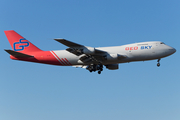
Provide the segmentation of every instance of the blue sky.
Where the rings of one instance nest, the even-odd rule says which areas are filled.
[[[27,1],[1,0],[0,5],[0,26],[1,47],[0,77],[0,119],[5,120],[82,120],[139,120],[180,120],[180,79],[179,64],[180,26],[180,1],[176,0],[152,0],[148,1],[140,0],[98,0],[85,1],[81,0],[76,1],[72,0],[35,0]],[[64,38],[75,42],[81,44],[94,47],[121,45],[138,42],[147,41],[162,41],[171,46],[176,48],[177,52],[171,56],[161,60],[161,66],[158,69],[156,60],[143,62],[139,62],[120,64],[120,69],[115,71],[104,70],[100,76],[96,73],[90,73],[84,69],[69,67],[63,67],[17,61],[11,60],[4,49],[11,49],[8,41],[3,31],[5,30],[14,30],[43,50],[57,50],[66,49],[66,47],[53,40],[53,38]]]

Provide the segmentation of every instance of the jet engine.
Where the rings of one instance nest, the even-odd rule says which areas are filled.
[[[107,69],[111,70],[115,70],[119,69],[119,65],[117,64],[108,64],[110,65],[105,65]]]
[[[108,54],[105,58],[108,60],[116,60],[121,56],[118,54]]]
[[[82,50],[84,54],[91,54],[91,55],[95,53],[95,48],[90,47],[86,47]]]

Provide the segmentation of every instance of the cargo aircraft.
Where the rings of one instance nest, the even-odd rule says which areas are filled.
[[[157,65],[159,68],[160,64],[160,59],[168,56],[171,55],[176,52],[176,49],[165,44],[165,43],[157,41],[145,42],[130,44],[120,46],[108,47],[90,47],[75,43],[65,39],[53,39],[62,44],[63,44],[68,47],[66,50],[60,50],[44,51],[40,49],[34,45],[26,39],[17,33],[13,30],[6,30],[8,31],[4,31],[10,44],[12,48],[12,50],[5,49],[5,51],[9,53],[11,59],[32,62],[41,63],[54,65],[65,66],[69,66],[80,67],[85,68],[91,72],[99,71],[98,72],[100,75],[102,70],[103,72],[103,66],[110,70],[115,70],[119,68],[119,63],[124,63],[137,61],[141,61],[152,60],[157,59]]]

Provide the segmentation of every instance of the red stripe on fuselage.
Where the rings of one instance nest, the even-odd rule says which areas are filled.
[[[53,52],[55,51],[51,51],[52,55],[58,60],[61,65],[64,65],[62,63],[58,58],[58,56]]]
[[[55,56],[58,61],[63,65],[65,64],[61,61],[61,60],[55,53],[54,51],[51,51]]]
[[[58,57],[61,62],[65,65],[66,65],[66,63]]]
[[[62,58],[60,58],[63,60],[63,63],[64,61],[67,66],[69,64]]]
[[[68,65],[68,63],[66,63],[66,61],[62,58],[60,59],[56,54],[54,51],[52,51],[53,53],[62,64],[63,65]]]
[[[73,65],[65,58],[64,58],[68,63],[69,65]]]

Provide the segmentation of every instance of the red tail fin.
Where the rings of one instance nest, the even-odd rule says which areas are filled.
[[[17,33],[13,30],[7,30],[9,31],[4,31],[11,46],[14,51],[18,51],[22,53],[26,53],[38,51],[42,51],[34,45],[23,37]]]

